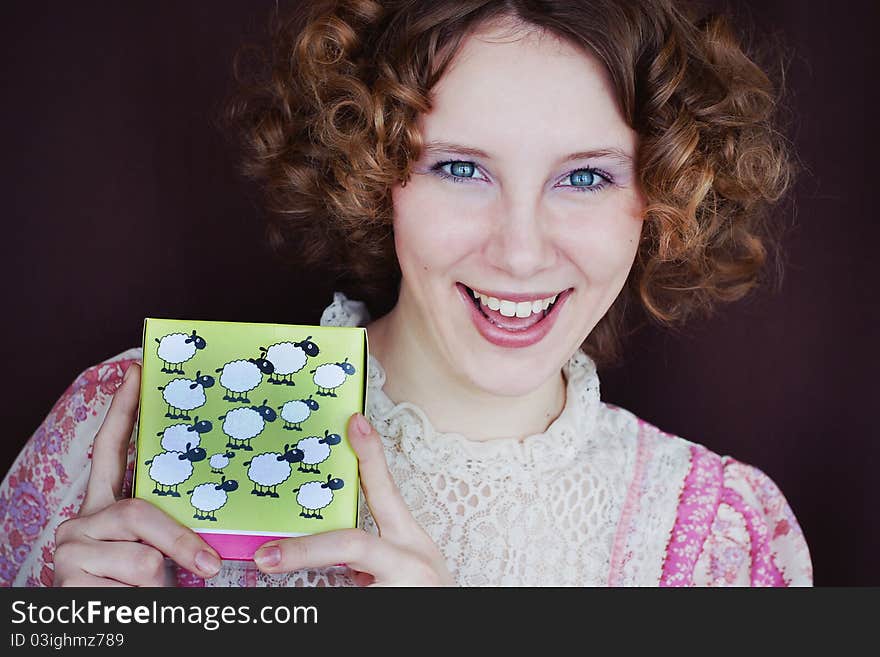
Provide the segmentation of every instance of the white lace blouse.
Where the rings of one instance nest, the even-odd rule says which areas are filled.
[[[413,515],[440,548],[457,583],[470,586],[499,585],[662,586],[685,585],[811,585],[812,569],[808,549],[799,525],[779,489],[759,470],[657,429],[629,412],[601,401],[595,364],[579,350],[564,367],[567,395],[563,411],[544,432],[522,439],[470,440],[459,434],[435,432],[427,415],[415,404],[394,401],[384,393],[385,371],[374,355],[369,358],[367,416],[383,438],[389,469]],[[0,489],[0,551],[11,564],[5,574],[0,560],[0,580],[21,585],[50,583],[54,527],[79,509],[88,469],[87,453],[115,387],[106,381],[119,379],[130,360],[142,358],[136,347],[85,371],[64,395],[20,455]],[[14,500],[23,481],[19,472],[45,455],[45,437],[55,430],[66,448],[54,457],[64,471],[76,470],[80,475],[40,496],[43,508],[40,526],[31,528],[26,555],[15,554],[5,533],[16,530]],[[265,576],[250,562],[225,562],[220,574],[206,582],[185,571],[178,574],[180,585],[235,586],[272,585],[352,585],[345,567]],[[321,318],[321,325],[352,326],[368,324],[367,307],[337,292]],[[362,525],[366,531],[377,531],[362,496]],[[70,414],[82,420],[69,423]]]

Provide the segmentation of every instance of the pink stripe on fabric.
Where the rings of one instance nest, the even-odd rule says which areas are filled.
[[[723,472],[721,458],[700,445],[692,445],[691,450],[691,468],[686,478],[680,495],[676,518],[666,550],[666,554],[659,585],[665,587],[693,585],[693,575],[695,567],[718,510],[723,482]]]
[[[750,539],[750,577],[752,586],[779,587],[787,585],[773,561],[769,543],[768,527],[762,520],[759,514],[743,500],[740,494],[729,488],[724,488],[722,500],[742,516],[746,524]]]
[[[645,438],[644,431],[645,423],[639,419],[639,429],[637,437],[637,452],[632,477],[614,539],[612,550],[608,580],[608,587],[614,587],[619,586],[623,576],[623,568],[633,555],[631,550],[624,552],[629,538],[632,534],[634,517],[643,489],[645,466],[648,460],[648,442]]]

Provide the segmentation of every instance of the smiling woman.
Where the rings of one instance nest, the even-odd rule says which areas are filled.
[[[237,69],[242,86],[227,114],[245,149],[243,171],[263,190],[274,245],[301,263],[346,274],[367,300],[393,292],[392,309],[372,319],[365,305],[338,293],[322,318],[323,325],[366,325],[371,345],[368,418],[352,417],[348,435],[358,457],[366,505],[361,529],[269,542],[249,564],[220,565],[199,539],[154,509],[122,503],[126,442],[136,410],[136,376],[122,384],[108,413],[106,395],[93,400],[93,415],[108,414],[95,442],[91,480],[63,493],[86,498],[76,517],[59,528],[54,583],[158,583],[161,572],[131,572],[131,555],[170,556],[180,568],[177,581],[218,584],[711,585],[783,585],[812,583],[810,556],[798,523],[780,491],[762,471],[660,430],[600,399],[597,365],[621,357],[625,311],[634,298],[653,319],[670,324],[742,295],[757,282],[770,245],[768,210],[786,191],[793,167],[773,121],[774,87],[719,17],[696,18],[672,1],[326,1],[309,3],[305,15],[275,21],[263,70]],[[116,369],[141,355],[136,348],[103,365]],[[95,436],[81,428],[74,441],[85,451]]]
[[[417,127],[426,147],[406,184],[393,188],[395,253],[403,275],[397,307],[373,325],[374,344],[387,366],[401,371],[417,349],[436,375],[430,386],[461,392],[445,396],[479,400],[478,406],[457,408],[455,429],[477,437],[488,432],[478,407],[499,417],[488,430],[491,437],[543,431],[543,412],[530,417],[504,412],[510,397],[520,397],[527,407],[546,409],[548,402],[560,409],[564,396],[561,366],[581,345],[622,290],[632,265],[643,224],[644,203],[632,163],[639,138],[623,117],[607,72],[596,57],[547,31],[532,30],[515,21],[495,19],[474,30],[430,95],[431,111],[418,117]],[[388,389],[395,400],[418,383],[389,377]],[[430,416],[444,417],[436,410],[435,394],[419,400]],[[415,345],[411,343],[403,334],[420,336]]]

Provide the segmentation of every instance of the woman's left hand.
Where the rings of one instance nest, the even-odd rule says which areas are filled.
[[[359,461],[360,480],[368,506],[379,531],[378,536],[359,529],[346,529],[267,542],[253,555],[258,568],[265,573],[284,573],[303,569],[322,568],[343,563],[354,571],[354,581],[361,586],[438,586],[453,585],[454,581],[446,566],[444,557],[428,535],[418,524],[404,501],[388,470],[381,438],[364,417],[357,412],[349,419],[348,436]]]

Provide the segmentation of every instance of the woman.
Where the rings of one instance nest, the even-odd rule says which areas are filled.
[[[152,585],[171,582],[165,558],[173,562],[178,583],[218,585],[301,584],[803,585],[813,582],[808,549],[796,520],[778,488],[761,471],[649,426],[628,411],[600,402],[596,364],[618,358],[626,305],[635,298],[652,318],[670,325],[752,288],[766,258],[769,204],[783,197],[792,167],[772,125],[773,87],[718,18],[694,23],[671,1],[510,2],[361,2],[313,2],[303,22],[279,23],[273,35],[271,75],[252,82],[230,109],[248,150],[244,169],[264,190],[275,244],[314,266],[336,265],[374,293],[390,286],[399,291],[392,310],[371,321],[365,305],[337,293],[321,324],[367,325],[371,347],[368,419],[352,416],[347,436],[359,459],[365,501],[364,529],[273,541],[260,548],[253,563],[223,564],[199,536],[142,500],[128,500],[132,434],[137,410],[139,349],[130,350],[86,371],[68,391],[25,448],[3,485],[7,550],[2,577],[15,584]]]

